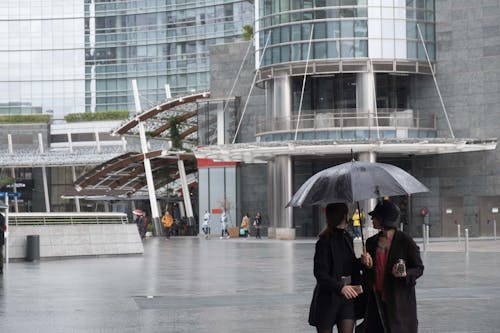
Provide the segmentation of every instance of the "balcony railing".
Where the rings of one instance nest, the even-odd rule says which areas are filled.
[[[293,137],[297,129],[298,139],[319,139],[362,138],[391,137],[396,138],[421,137],[434,137],[436,133],[436,119],[434,115],[420,116],[410,109],[403,110],[391,109],[379,109],[376,114],[368,112],[355,112],[355,109],[336,109],[334,110],[308,110],[304,111],[300,118],[296,116],[261,120],[257,125],[256,136],[265,141],[269,141],[273,138],[285,140]],[[281,135],[276,138],[276,134]]]

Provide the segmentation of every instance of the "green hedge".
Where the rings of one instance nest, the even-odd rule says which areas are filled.
[[[66,122],[76,122],[93,121],[116,120],[123,120],[129,118],[129,111],[117,110],[115,111],[107,111],[95,112],[75,113],[67,114],[64,118]]]
[[[34,114],[32,115],[0,115],[0,123],[49,123],[50,121],[51,116],[46,114]]]

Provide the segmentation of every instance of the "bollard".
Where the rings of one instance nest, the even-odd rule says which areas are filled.
[[[426,233],[425,226],[423,223],[422,228],[422,235],[423,247],[423,251],[426,252],[426,238],[425,240]]]
[[[430,226],[428,225],[426,225],[426,243],[429,244],[430,236]]]
[[[468,254],[469,250],[469,237],[468,230],[466,227],[465,232],[465,253]]]
[[[459,244],[461,240],[460,237],[461,235],[460,224],[457,224],[457,236],[458,242]]]
[[[403,223],[400,223],[400,229],[403,233],[404,230],[403,229]]]
[[[493,232],[495,242],[497,240],[496,225],[496,220],[494,220],[493,223]]]

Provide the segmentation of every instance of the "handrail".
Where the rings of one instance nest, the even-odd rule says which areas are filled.
[[[353,112],[353,109],[344,109],[332,110],[316,110],[312,113],[303,113],[297,125],[298,116],[286,117],[280,117],[262,120],[257,123],[256,131],[257,135],[273,132],[291,132],[295,128],[304,131],[322,129],[343,129],[347,128],[368,129],[377,127],[386,127],[398,129],[421,129],[436,130],[436,117],[432,115],[425,117],[415,116],[412,110],[378,109],[378,115],[368,112]]]
[[[50,225],[97,224],[123,224],[128,223],[128,219],[126,213],[43,213],[9,213],[9,225]]]

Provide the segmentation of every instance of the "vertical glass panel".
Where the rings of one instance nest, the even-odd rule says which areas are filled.
[[[368,55],[368,44],[367,40],[356,40],[355,43],[355,57],[367,57]]]
[[[426,24],[426,37],[425,39],[430,41],[434,41],[434,25],[432,24]]]
[[[315,0],[315,6],[316,8],[321,7],[325,7],[326,5],[326,0]]]
[[[396,40],[395,43],[395,57],[398,59],[404,59],[407,57],[406,42],[405,40]]]
[[[340,0],[326,0],[326,5],[329,6],[339,6],[340,4]]]
[[[338,21],[329,21],[331,22],[327,22],[327,28],[326,35],[327,33],[327,38],[340,38],[340,26]]]
[[[340,55],[339,48],[339,42],[335,41],[329,41],[327,46],[328,58],[333,59],[339,58],[339,53]]]
[[[394,9],[392,7],[388,8],[384,7],[382,9],[382,18],[384,18],[389,19],[394,17]]]
[[[369,42],[369,57],[374,59],[383,57],[382,56],[382,49],[381,40],[379,39],[370,39]]]
[[[394,58],[394,41],[392,40],[382,40],[382,57],[385,58]]]
[[[272,63],[279,63],[280,61],[280,48],[278,47],[273,47],[272,50]]]
[[[350,38],[354,37],[354,28],[353,21],[351,20],[343,20],[345,21],[341,21],[341,37],[344,38]]]
[[[395,23],[395,38],[398,39],[405,39],[406,37],[406,22],[401,20],[396,20]]]
[[[314,30],[313,35],[314,33],[314,39],[322,39],[326,38],[326,23],[324,22],[321,22],[314,24]]]
[[[368,17],[371,19],[381,18],[381,9],[378,5],[377,7],[368,7]]]
[[[368,35],[369,39],[377,38],[381,38],[381,31],[382,29],[381,20],[375,19],[369,19],[368,22]]]
[[[344,58],[354,58],[354,41],[341,41],[341,57]]]
[[[313,45],[311,45],[311,49],[309,49],[309,43],[303,43],[302,46],[302,60],[306,60],[309,58],[310,60],[313,56],[313,54],[314,50],[312,49]]]
[[[417,30],[415,22],[407,22],[406,25],[406,37],[410,39],[416,39],[417,37]]]
[[[280,28],[274,28],[272,29],[271,40],[271,44],[279,44],[280,42]]]
[[[417,59],[417,51],[416,42],[407,42],[407,54],[409,59]]]
[[[281,61],[284,62],[289,62],[291,59],[291,50],[290,45],[286,45],[281,47]]]
[[[422,43],[418,43],[417,45],[418,51],[417,50],[418,54],[418,59],[426,59],[426,57],[424,47]]]
[[[393,39],[394,39],[394,21],[392,20],[382,20],[382,38]]]
[[[366,20],[356,20],[354,29],[355,37],[367,37],[368,35],[368,24]]]
[[[298,25],[292,25],[292,41],[300,41],[302,39],[301,36],[301,25],[296,24]]]
[[[301,31],[302,40],[309,40],[311,36],[311,24],[307,23],[301,25]]]
[[[281,41],[282,43],[289,42],[290,40],[290,26],[284,26],[282,27],[281,28]]]
[[[326,42],[318,42],[314,43],[314,58],[317,59],[322,59],[327,58],[327,51],[326,53],[327,46]]]
[[[434,0],[426,0],[426,9],[430,10],[434,10]]]
[[[292,61],[297,61],[301,60],[301,44],[295,43],[296,44],[292,44]]]

